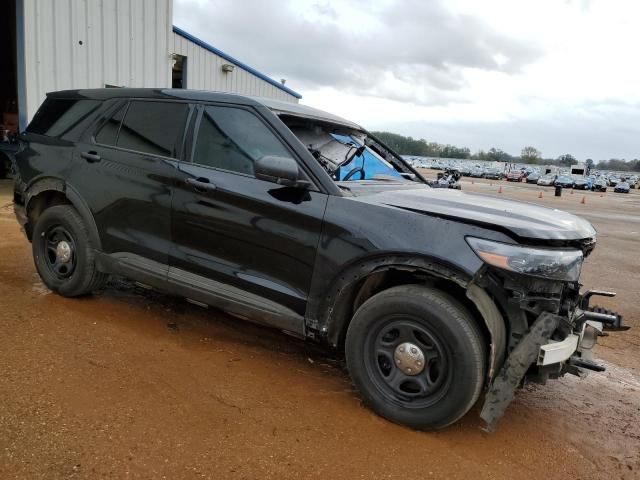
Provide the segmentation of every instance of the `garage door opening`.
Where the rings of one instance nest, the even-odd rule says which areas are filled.
[[[13,0],[2,6],[4,11],[0,18],[0,44],[3,48],[0,54],[0,127],[0,141],[6,142],[10,136],[15,135],[18,129],[18,107],[16,46],[16,4]]]
[[[2,48],[0,55],[0,179],[5,178],[11,170],[11,159],[17,147],[17,134],[19,130],[18,97],[17,43],[16,1],[11,1],[3,3],[3,11],[0,17],[0,44]]]
[[[173,54],[172,81],[172,88],[186,88],[186,75],[187,57],[182,55],[177,54]]]

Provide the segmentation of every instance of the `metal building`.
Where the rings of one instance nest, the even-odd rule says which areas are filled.
[[[56,90],[113,86],[206,89],[266,97],[292,102],[302,98],[299,94],[221,51],[173,25],[173,0],[5,0],[0,18],[0,44],[5,47],[0,59],[0,120],[4,133],[24,128],[48,92]]]

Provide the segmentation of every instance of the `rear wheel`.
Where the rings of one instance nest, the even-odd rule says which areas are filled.
[[[388,289],[367,300],[356,312],[348,329],[346,341],[346,359],[350,374],[365,403],[377,413],[391,421],[415,428],[428,430],[442,428],[460,419],[476,402],[483,386],[486,356],[483,338],[471,315],[461,304],[444,292],[418,285],[408,285]]]
[[[94,257],[94,246],[92,245],[86,228],[78,212],[71,205],[59,205],[48,208],[40,215],[33,232],[32,248],[35,266],[42,280],[48,288],[62,295],[71,297],[86,294],[101,287],[104,283],[107,276],[97,270]]]

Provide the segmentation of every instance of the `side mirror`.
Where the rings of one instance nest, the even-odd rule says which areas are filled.
[[[254,173],[256,178],[262,180],[278,184],[283,186],[303,188],[309,185],[308,181],[300,180],[299,169],[297,162],[293,159],[288,157],[270,156],[264,156],[255,161],[254,168]]]

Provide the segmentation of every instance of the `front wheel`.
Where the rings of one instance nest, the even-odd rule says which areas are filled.
[[[422,430],[432,430],[446,427],[464,416],[477,400],[483,387],[486,360],[485,345],[482,335],[469,312],[451,296],[441,291],[418,285],[392,287],[372,297],[359,308],[349,326],[346,339],[346,359],[349,372],[365,403],[377,413],[391,421]]]

